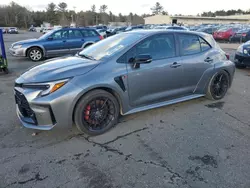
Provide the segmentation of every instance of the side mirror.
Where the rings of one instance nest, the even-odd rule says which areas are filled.
[[[53,40],[53,37],[50,36],[46,39],[50,41]]]
[[[146,64],[151,63],[152,59],[151,55],[147,54],[141,54],[137,56],[134,58],[130,58],[129,63],[132,63],[134,68],[140,68],[140,64]]]

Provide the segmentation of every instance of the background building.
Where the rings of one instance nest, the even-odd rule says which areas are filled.
[[[145,22],[145,24],[162,24],[181,23],[190,25],[203,24],[220,24],[239,23],[250,23],[250,15],[240,15],[226,16],[214,17],[210,17],[190,16],[178,16],[160,15],[156,15],[152,16],[144,18]]]

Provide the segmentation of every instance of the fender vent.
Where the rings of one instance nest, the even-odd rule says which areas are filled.
[[[122,78],[122,76],[118,76],[120,77],[115,77],[114,79],[116,83],[120,86],[120,87],[125,93],[126,89]]]

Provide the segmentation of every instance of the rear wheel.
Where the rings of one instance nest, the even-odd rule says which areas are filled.
[[[43,58],[43,53],[41,49],[36,47],[34,47],[30,49],[29,50],[27,54],[28,57],[33,61],[41,61]]]
[[[216,73],[215,73],[211,79],[208,86],[207,91],[206,97],[212,100],[218,100],[223,98],[227,92],[228,88],[229,88],[230,80],[228,73],[224,71],[220,71]]]
[[[85,95],[78,103],[75,110],[74,117],[75,123],[77,127],[80,131],[92,136],[99,135],[107,131],[113,127],[117,122],[119,115],[119,104],[116,98],[111,94],[103,90],[93,90]]]

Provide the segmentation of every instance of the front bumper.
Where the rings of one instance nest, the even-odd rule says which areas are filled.
[[[248,54],[244,55],[246,54],[236,53],[235,56],[234,61],[236,65],[245,65],[250,66],[250,56]]]
[[[15,87],[16,109],[17,115],[23,126],[28,128],[40,130],[49,130],[57,125],[65,127],[72,125],[72,120],[74,105],[76,102],[77,97],[81,91],[81,89],[70,83],[68,83],[57,91],[49,95],[42,97],[38,97],[40,90],[37,90],[19,87]]]
[[[25,57],[26,55],[26,48],[19,48],[17,49],[9,48],[9,52],[12,56],[19,57]]]

